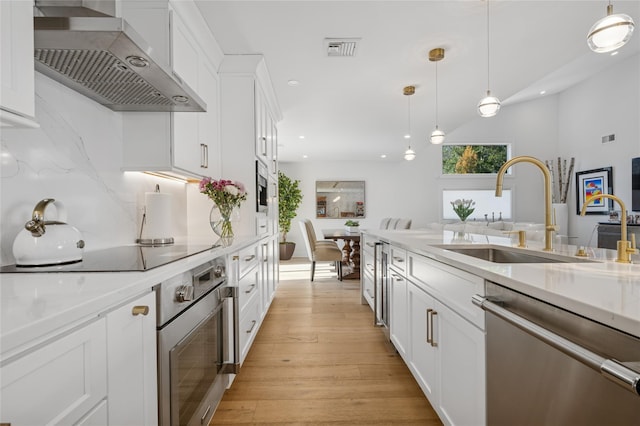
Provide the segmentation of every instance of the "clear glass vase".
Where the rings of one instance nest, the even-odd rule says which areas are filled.
[[[239,217],[239,209],[221,207],[221,208],[214,204],[211,209],[210,214],[210,225],[215,234],[218,235],[220,243],[224,246],[228,246],[233,243],[234,233],[232,225],[232,221],[237,221]]]

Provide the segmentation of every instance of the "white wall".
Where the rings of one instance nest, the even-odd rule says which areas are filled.
[[[297,217],[311,218],[319,236],[322,228],[340,228],[346,219],[315,219],[315,180],[365,180],[366,218],[360,221],[362,227],[377,228],[382,217],[406,217],[412,219],[412,229],[426,227],[432,222],[440,222],[442,215],[441,190],[446,189],[495,189],[495,176],[479,177],[441,176],[441,148],[424,142],[417,150],[418,154],[415,160],[410,162],[390,158],[384,161],[370,162],[360,162],[354,161],[281,163],[279,168],[292,178],[300,180],[304,198]],[[555,97],[547,97],[528,103],[506,107],[493,119],[477,119],[458,129],[447,136],[447,142],[455,143],[472,142],[489,142],[512,143],[513,156],[525,154],[552,159],[556,151],[557,137],[557,101]],[[517,170],[514,177],[505,180],[505,188],[517,188],[521,196],[514,195],[515,217],[520,221],[543,222],[544,213],[542,206],[543,198],[541,191],[542,175],[534,166],[522,165],[523,171]],[[297,218],[293,222],[288,239],[297,243],[294,256],[306,256]],[[405,145],[399,143],[397,157],[401,157]],[[486,211],[490,218],[492,212]],[[426,141],[426,137],[417,139]]]
[[[582,171],[613,166],[613,193],[622,199],[630,212],[631,206],[631,158],[640,156],[640,53],[615,66],[607,69],[593,77],[567,90],[559,95],[559,155],[564,156],[572,155],[576,157],[576,171]],[[581,218],[576,212],[575,180],[569,199],[569,223],[570,235],[578,236],[578,244],[587,245],[598,221],[607,221],[608,217],[601,215],[589,215]],[[616,141],[602,145],[601,137],[610,134],[615,134]],[[597,237],[593,236],[591,245],[597,245]],[[617,203],[614,208],[619,211]]]
[[[114,112],[36,72],[36,119],[40,124],[40,129],[2,129],[0,136],[2,147],[0,185],[1,249],[0,260],[3,265],[14,263],[12,248],[14,238],[30,217],[37,202],[45,198],[53,198],[64,203],[68,212],[67,222],[82,231],[87,250],[134,243],[138,235],[145,192],[152,192],[158,183],[162,192],[172,194],[172,225],[167,235],[182,240],[187,234],[187,214],[193,217],[196,213],[187,211],[187,184],[153,177],[139,173],[122,173],[122,113]],[[196,191],[196,195],[205,199],[189,203],[197,207],[203,218],[208,218],[208,200]],[[199,224],[203,237],[210,235],[213,243],[215,236],[205,220]]]
[[[488,119],[478,118],[448,133],[446,143],[488,143],[495,142],[512,144],[512,156],[529,155],[543,160],[576,157],[576,171],[609,166],[613,166],[614,191],[629,207],[631,202],[630,171],[632,157],[640,156],[640,54],[635,56],[561,93],[517,104],[504,106],[496,117]],[[414,147],[419,155],[413,162],[397,161],[406,147],[399,141],[398,152],[383,161],[371,162],[346,161],[324,162],[305,161],[280,164],[280,168],[292,178],[300,180],[304,198],[297,217],[312,219],[317,232],[321,234],[321,229],[343,227],[344,219],[315,219],[315,180],[364,180],[366,184],[366,218],[361,221],[361,226],[377,228],[382,217],[410,217],[413,221],[413,228],[425,227],[430,222],[439,221],[442,216],[441,189],[495,189],[495,177],[441,177],[441,148],[422,142]],[[504,187],[513,189],[513,214],[516,221],[544,222],[543,174],[533,165],[521,163],[514,166],[512,176],[505,177]],[[578,237],[570,242],[586,245],[598,220],[606,220],[605,216],[580,217],[575,214],[575,172],[569,193],[569,235]],[[294,256],[306,256],[297,218],[293,221],[288,240],[298,243]],[[616,143],[601,145],[601,136],[616,133]],[[595,236],[590,244],[594,246],[598,243]],[[427,141],[425,136],[413,139],[421,141]]]

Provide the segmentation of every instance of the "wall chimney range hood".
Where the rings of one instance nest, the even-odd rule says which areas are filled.
[[[99,11],[85,7],[82,1],[51,1],[37,0],[34,12],[34,44],[35,69],[41,73],[115,111],[192,112],[206,112],[206,103],[166,65],[153,59],[154,51],[144,40],[124,19],[111,16],[115,10]],[[112,1],[90,3],[102,7],[115,7]]]

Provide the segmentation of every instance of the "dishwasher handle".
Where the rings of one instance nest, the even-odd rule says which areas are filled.
[[[485,297],[475,294],[472,298],[473,304],[493,314],[534,337],[546,343],[603,375],[603,376],[634,394],[640,397],[640,372],[633,370],[617,360],[604,358],[583,347],[572,342],[563,337],[532,322],[502,307]]]

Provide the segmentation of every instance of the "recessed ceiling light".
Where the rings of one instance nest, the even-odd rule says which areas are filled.
[[[301,83],[297,80],[291,79],[293,80],[288,80],[287,84],[290,86],[297,86]]]
[[[301,157],[305,159],[308,158],[308,154],[307,156],[306,154]]]
[[[538,93],[541,95],[542,95],[546,94],[546,90],[543,90]]]
[[[384,159],[385,158],[388,156],[386,154],[382,154],[380,157]]]
[[[299,138],[299,139],[303,140],[301,139],[305,139],[305,136],[304,135],[300,135]]]
[[[411,137],[411,135],[409,134],[405,134],[404,137],[406,139],[410,139]]]

